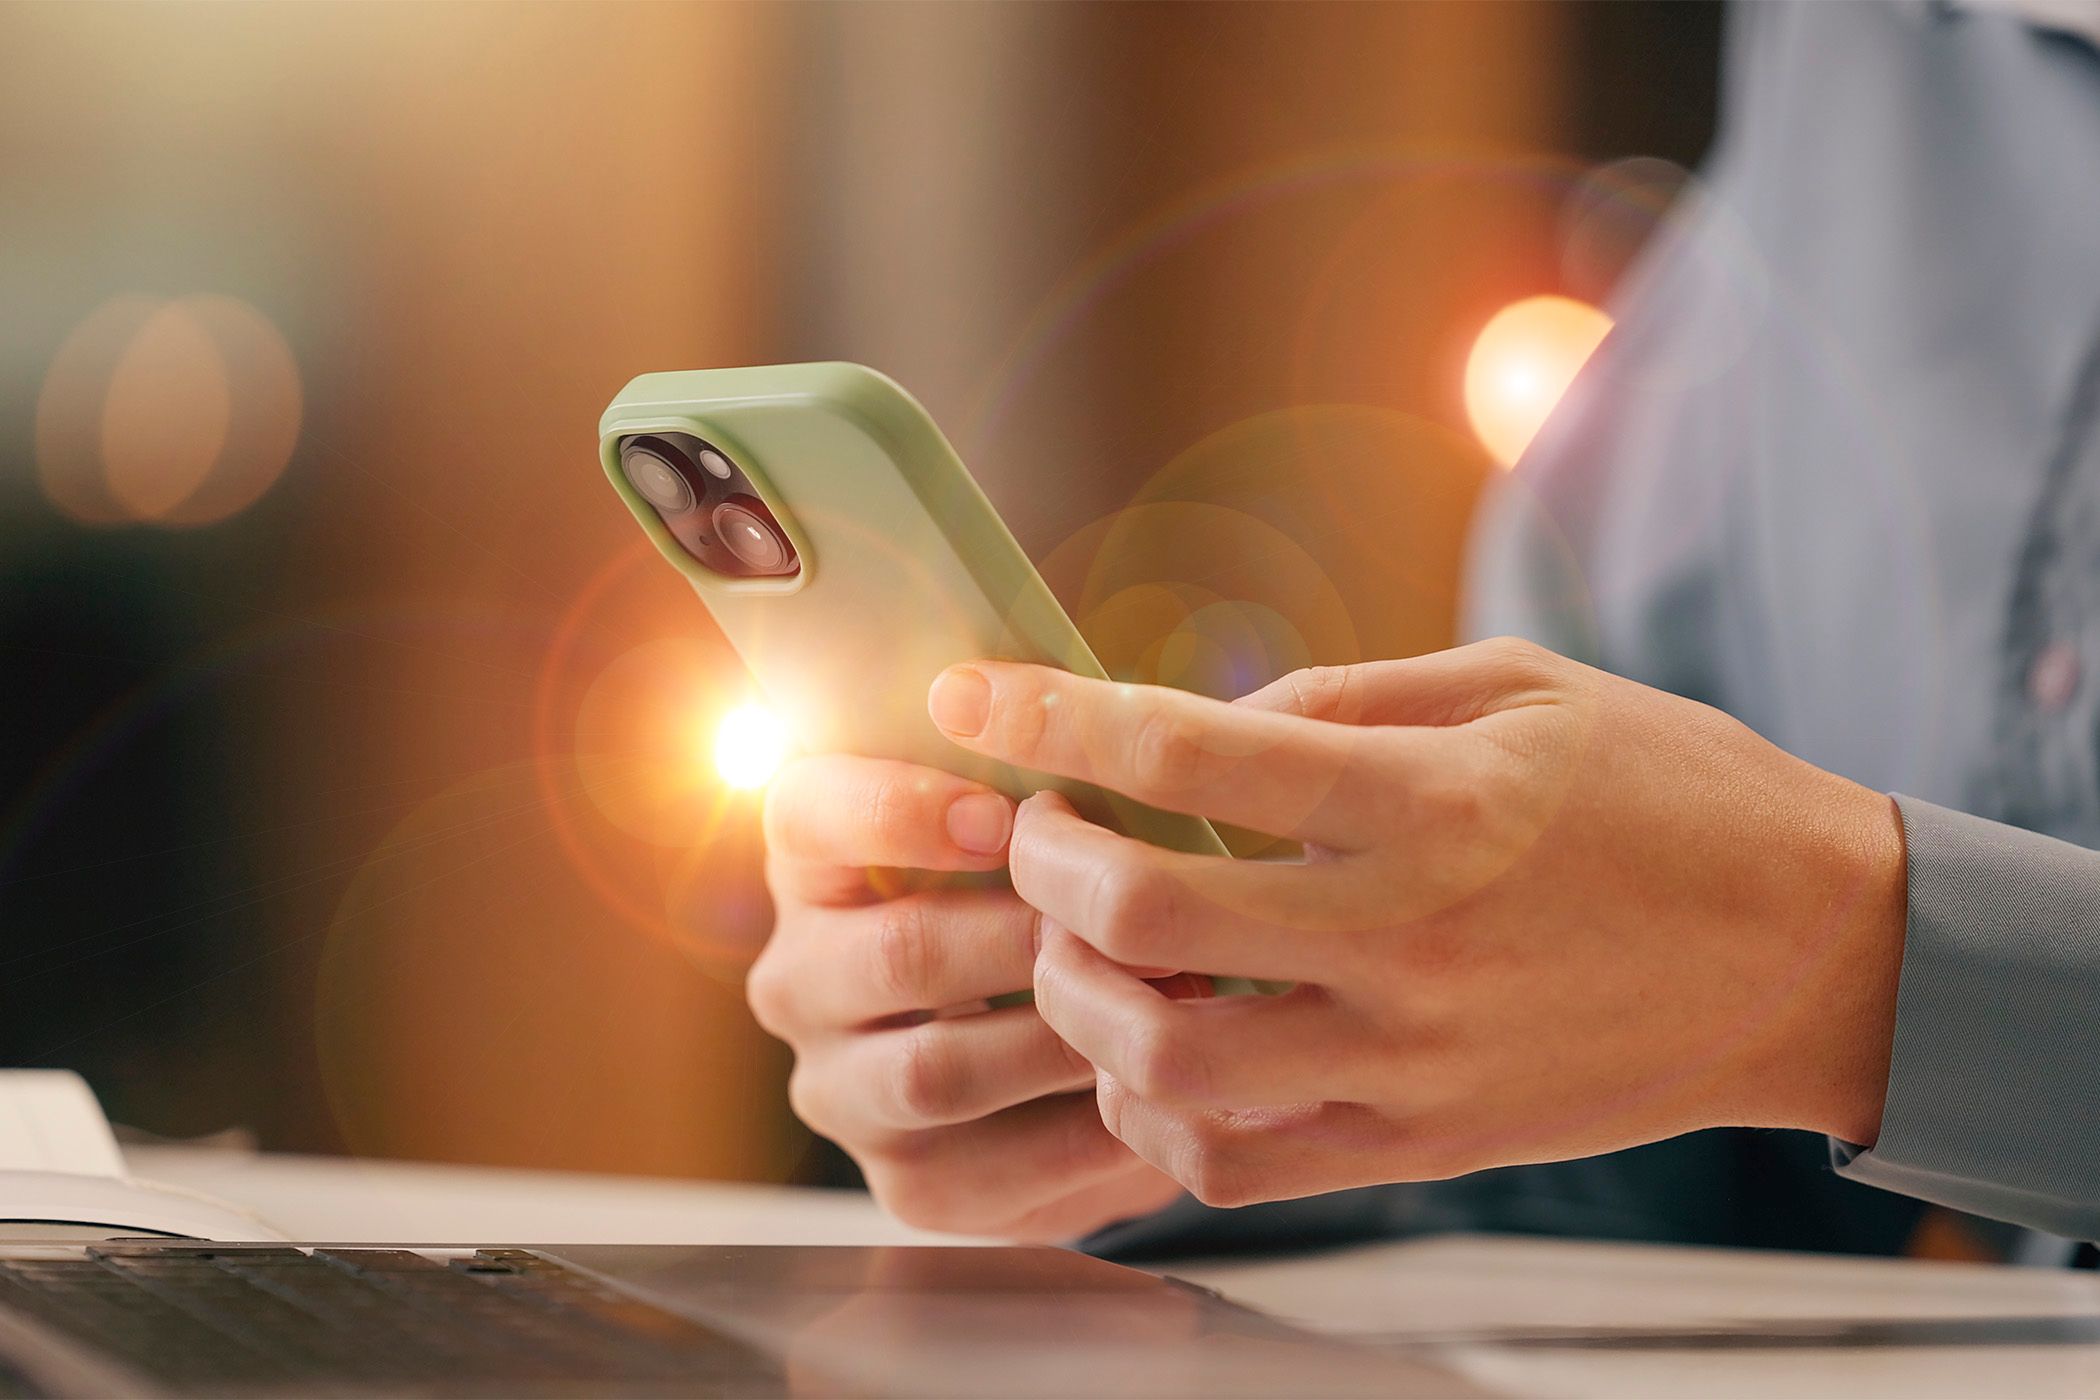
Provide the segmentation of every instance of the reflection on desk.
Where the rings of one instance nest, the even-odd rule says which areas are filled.
[[[899,1225],[856,1191],[272,1154],[232,1153],[183,1147],[131,1146],[124,1153],[134,1174],[202,1192],[248,1207],[292,1238],[345,1243],[551,1241],[609,1244],[945,1244],[972,1242]]]
[[[1370,1339],[1446,1363],[1483,1387],[1516,1395],[1643,1396],[1972,1396],[1990,1394],[2078,1397],[2100,1395],[2100,1280],[2091,1273],[1509,1238],[1445,1237],[1281,1258],[1192,1261],[1166,1271],[1303,1326]],[[607,1243],[958,1243],[893,1223],[856,1192],[134,1147],[126,1155],[135,1173],[246,1204],[292,1237],[349,1242],[559,1240]]]
[[[2067,1271],[1496,1237],[1444,1237],[1279,1259],[1205,1262],[1173,1271],[1289,1321],[1433,1354],[1483,1385],[1516,1394],[1615,1396],[1767,1395],[1968,1396],[2008,1393],[2065,1397],[2100,1395],[2100,1278]]]

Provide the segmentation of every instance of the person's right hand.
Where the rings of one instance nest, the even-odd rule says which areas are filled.
[[[767,874],[776,910],[776,927],[746,986],[758,1022],[796,1051],[790,1099],[802,1121],[846,1150],[859,1164],[876,1199],[898,1219],[918,1227],[1029,1240],[1062,1240],[1163,1206],[1180,1194],[1177,1184],[1133,1154],[1104,1128],[1094,1100],[1095,1070],[1050,1030],[1031,1005],[991,1008],[987,999],[1030,987],[1039,937],[1036,913],[1006,888],[911,890],[901,871],[992,871],[1004,867],[1013,804],[991,789],[943,772],[885,760],[822,755],[798,760],[775,777],[766,800]]]

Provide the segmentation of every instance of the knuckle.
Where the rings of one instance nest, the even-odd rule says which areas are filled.
[[[1209,1060],[1200,1047],[1190,1043],[1176,1022],[1156,1014],[1133,1028],[1129,1041],[1129,1063],[1125,1078],[1129,1089],[1143,1099],[1158,1101],[1207,1101],[1212,1088],[1213,1076]]]
[[[1130,763],[1133,782],[1140,792],[1176,793],[1186,790],[1198,781],[1208,756],[1194,722],[1170,708],[1156,708],[1144,718],[1132,740]]]
[[[1513,686],[1520,688],[1544,688],[1557,680],[1560,673],[1561,657],[1528,639],[1512,636],[1500,636],[1480,644],[1489,663]]]
[[[940,1176],[908,1161],[896,1162],[870,1156],[860,1162],[871,1194],[886,1213],[905,1225],[920,1229],[951,1230],[958,1228],[954,1195]]]
[[[937,974],[937,952],[926,904],[915,896],[891,901],[880,908],[873,927],[871,952],[872,974],[880,989],[901,1009],[923,1009],[930,998]]]
[[[1409,1004],[1427,1008],[1435,1007],[1444,997],[1445,984],[1462,970],[1468,955],[1470,942],[1464,929],[1453,921],[1430,917],[1413,925],[1395,944],[1397,970],[1407,976]]]
[[[792,889],[785,864],[782,859],[784,848],[768,834],[764,838],[765,852],[763,872],[765,885],[777,911],[785,911],[799,903]]]
[[[796,768],[791,766],[777,776],[764,793],[761,810],[761,830],[764,842],[770,851],[793,850],[797,824],[794,818],[799,785],[795,780]]]
[[[1495,799],[1485,778],[1469,770],[1454,771],[1423,779],[1414,786],[1414,801],[1446,832],[1473,832],[1485,826],[1495,810]]]
[[[918,809],[917,794],[905,779],[895,774],[882,776],[870,784],[865,794],[860,815],[866,831],[873,833],[890,833],[908,829]]]
[[[1222,1209],[1234,1209],[1258,1203],[1265,1199],[1260,1192],[1252,1188],[1245,1173],[1215,1165],[1183,1184],[1198,1201],[1207,1206]]]
[[[1051,1052],[1072,1076],[1091,1079],[1097,1072],[1096,1066],[1059,1034],[1045,1025],[1043,1029],[1051,1043]]]
[[[1172,944],[1181,915],[1183,893],[1178,880],[1151,866],[1119,865],[1102,875],[1091,932],[1103,953],[1132,966],[1153,966],[1153,951]]]
[[[1290,673],[1285,680],[1292,693],[1298,714],[1308,717],[1334,719],[1346,722],[1353,717],[1351,704],[1352,668],[1336,666],[1309,666]]]
[[[815,1081],[815,1073],[806,1063],[798,1061],[787,1080],[787,1095],[789,1106],[797,1119],[817,1133],[826,1135],[827,1131],[821,1106],[823,1100]]]
[[[1107,1074],[1097,1076],[1095,1098],[1098,1119],[1108,1134],[1116,1140],[1125,1142],[1126,1120],[1131,1097],[1129,1092],[1120,1081]]]
[[[1421,1182],[1447,1180],[1468,1174],[1487,1164],[1475,1151],[1461,1146],[1458,1137],[1434,1119],[1420,1117],[1394,1130],[1385,1157],[1398,1180]]]
[[[1036,681],[1016,676],[1003,676],[998,683],[998,703],[993,707],[994,721],[1003,747],[1017,757],[1037,753],[1048,740],[1053,694]]]
[[[941,1023],[933,1022],[901,1033],[893,1073],[892,1094],[899,1111],[913,1123],[938,1124],[954,1120],[962,1109],[968,1088],[963,1068]]]
[[[1183,1186],[1204,1205],[1219,1208],[1234,1208],[1255,1203],[1263,1198],[1255,1184],[1255,1177],[1240,1159],[1228,1137],[1216,1129],[1210,1119],[1202,1119],[1190,1125],[1188,1139],[1174,1174]]]
[[[775,945],[769,945],[768,951],[761,956],[748,972],[745,985],[745,998],[754,1018],[761,1028],[777,1038],[785,1039],[792,1001],[790,979],[786,972],[783,956],[771,950]]]
[[[1005,1234],[1016,1221],[1015,1202],[1010,1194],[995,1187],[985,1167],[964,1154],[963,1145],[950,1132],[928,1131],[901,1138],[876,1151],[855,1154],[874,1199],[894,1219],[914,1228],[954,1233]]]
[[[1076,1180],[1106,1168],[1125,1155],[1125,1150],[1098,1113],[1071,1113],[1061,1121],[1043,1157],[1041,1174],[1044,1180]]]
[[[1529,655],[1539,650],[1536,645],[1517,635],[1504,634],[1482,640],[1477,644],[1484,657],[1495,664],[1507,666],[1522,664]]]

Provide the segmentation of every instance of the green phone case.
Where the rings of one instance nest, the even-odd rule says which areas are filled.
[[[622,389],[600,419],[600,461],[617,491],[669,562],[684,574],[804,749],[905,760],[969,776],[1018,797],[1047,788],[1064,792],[1087,816],[1157,845],[1195,853],[1227,854],[1214,829],[1201,818],[1156,809],[1053,775],[1019,771],[970,753],[941,736],[926,713],[927,687],[947,665],[982,657],[1044,663],[1084,676],[1106,678],[1089,647],[926,411],[889,377],[855,363],[814,364],[643,374]],[[622,441],[649,432],[680,432],[703,438],[734,458],[794,545],[803,567],[788,578],[729,578],[702,567],[678,544],[619,468]]]

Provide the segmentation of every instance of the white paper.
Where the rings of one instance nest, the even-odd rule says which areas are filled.
[[[86,1082],[74,1072],[57,1070],[0,1070],[0,1170],[121,1177],[125,1170],[120,1150],[104,1114]]]

